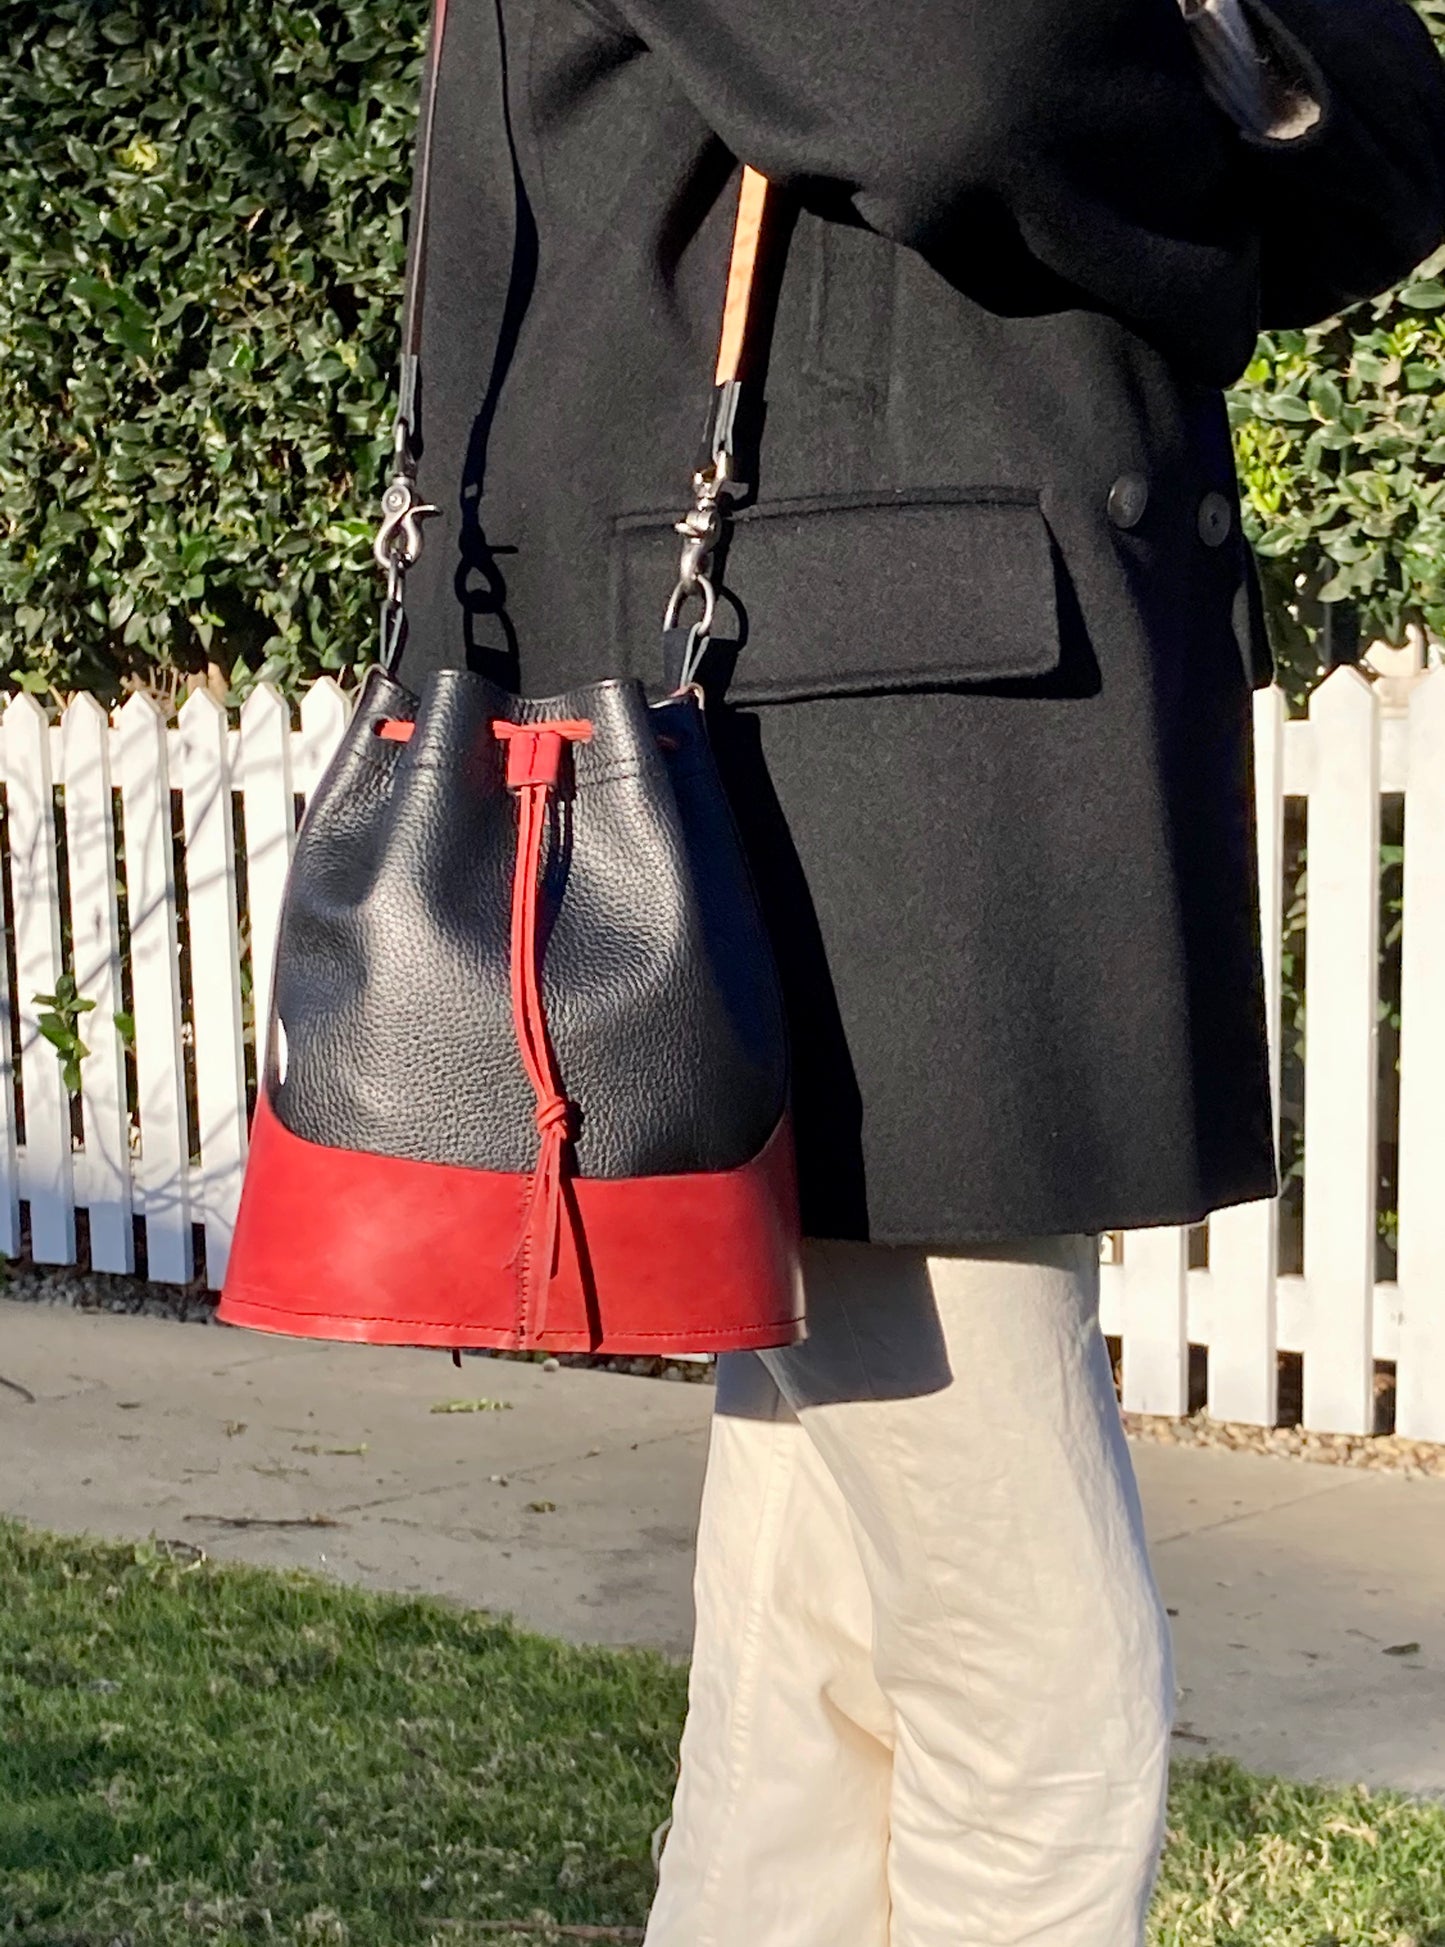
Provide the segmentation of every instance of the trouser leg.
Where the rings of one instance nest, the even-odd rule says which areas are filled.
[[[846,1508],[836,1484],[755,1354],[737,1354],[720,1360],[695,1576],[697,1624],[678,1790],[646,1947],[888,1947],[887,1820],[891,1779],[891,1716],[871,1667],[871,1606]]]
[[[842,1245],[810,1248],[810,1338],[801,1348],[763,1355],[775,1392],[753,1358],[724,1363],[699,1545],[698,1633],[680,1790],[648,1947],[1080,1947],[1132,1947],[1140,1939],[1162,1831],[1173,1686],[1166,1627],[1145,1551],[1138,1500],[1097,1319],[1097,1261],[1092,1239],[1040,1240],[960,1259]]]
[[[1174,1684],[1167,1627],[1147,1557],[1138,1498],[1097,1315],[1097,1254],[1093,1239],[1061,1237],[950,1260],[840,1245],[815,1248],[810,1261],[811,1336],[803,1348],[763,1356],[851,1510],[874,1615],[874,1671],[894,1717],[894,1773],[890,1804],[891,1947],[1129,1947],[1141,1940],[1163,1826]]]

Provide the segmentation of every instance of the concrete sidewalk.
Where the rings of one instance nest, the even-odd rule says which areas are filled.
[[[442,1594],[575,1640],[650,1645],[681,1655],[688,1645],[690,1556],[712,1394],[708,1387],[470,1358],[459,1371],[442,1354],[300,1344],[224,1330],[0,1302],[0,1511],[58,1531],[185,1539],[220,1557],[312,1569],[371,1586]],[[1223,1751],[1260,1770],[1445,1793],[1445,1483],[1254,1456],[1138,1443],[1134,1448],[1158,1573],[1174,1618],[1180,1677],[1179,1751]],[[495,1409],[442,1414],[434,1406],[486,1398]]]

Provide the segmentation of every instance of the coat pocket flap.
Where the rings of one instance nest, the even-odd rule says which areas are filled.
[[[1056,554],[1037,492],[1012,488],[929,489],[888,496],[833,496],[765,503],[736,513],[721,568],[713,663],[732,668],[728,699],[741,704],[972,685],[1043,676],[1060,662]],[[614,525],[612,576],[612,647],[621,667],[653,684],[660,677],[660,614],[675,577],[679,542],[669,515],[621,516]]]

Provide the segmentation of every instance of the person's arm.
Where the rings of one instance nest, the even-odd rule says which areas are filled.
[[[1271,328],[1316,322],[1390,287],[1436,249],[1445,237],[1445,68],[1423,23],[1404,0],[1243,0],[1256,34],[1275,60],[1320,106],[1318,118],[1304,130],[1241,137],[1246,155],[1242,190],[1261,240],[1262,322]]]
[[[1000,307],[1086,301],[1126,319],[1204,378],[1232,379],[1248,355],[1263,303],[1268,321],[1324,316],[1351,298],[1384,288],[1434,247],[1445,224],[1445,69],[1405,0],[1246,0],[1253,23],[1300,73],[1320,113],[1304,134],[1243,134],[1212,100],[1178,0],[687,0],[596,0],[667,61],[680,85],[732,151],[777,182],[919,251],[962,287]]]
[[[687,0],[606,0],[610,11],[666,62],[681,87],[733,153],[820,208],[855,219],[920,253],[985,302],[1042,309],[1080,300],[1124,317],[1206,374],[1241,364],[1254,337],[1255,267],[1249,216],[1234,193],[1236,133],[1209,100],[1177,0]]]

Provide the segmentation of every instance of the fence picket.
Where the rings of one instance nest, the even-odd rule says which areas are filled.
[[[264,1060],[264,1044],[281,902],[295,837],[294,786],[292,774],[292,734],[288,704],[273,687],[258,686],[242,709],[240,732],[254,1032],[258,1073]]]
[[[14,998],[10,985],[8,952],[0,952],[0,1256],[16,1257],[21,1249],[20,1202],[20,1160],[18,1155],[14,1059],[12,1029],[19,1033]],[[0,753],[3,753],[3,735],[0,735]],[[6,845],[8,851],[8,816],[7,812]]]
[[[48,717],[36,698],[23,692],[11,697],[3,717],[4,756],[8,784],[12,888],[15,913],[16,1003],[20,1025],[20,1074],[26,1134],[22,1192],[29,1204],[31,1248],[37,1262],[74,1263],[75,1241],[70,1097],[63,1080],[59,1056],[41,1034],[38,995],[53,993],[63,968],[56,828]]]
[[[196,690],[181,709],[178,773],[185,832],[195,1068],[207,1284],[219,1290],[228,1260],[247,1149],[246,1102],[234,840],[228,721],[225,707],[206,691]]]
[[[1398,1275],[1402,1312],[1397,1370],[1396,1430],[1407,1437],[1445,1442],[1445,671],[1436,670],[1416,686],[1409,707],[1404,874],[1404,916],[1401,1012]]]
[[[294,754],[293,771],[296,791],[308,800],[330,760],[350,719],[351,702],[333,679],[327,677],[319,680],[308,689],[301,706],[301,734]]]
[[[142,1194],[149,1276],[163,1282],[188,1283],[193,1275],[188,1124],[186,1111],[171,801],[166,725],[159,707],[148,697],[138,692],[125,703],[116,720],[116,765],[121,787],[136,1037],[140,1139],[135,1175]]]
[[[1376,1103],[1380,798],[1378,703],[1370,683],[1353,668],[1337,669],[1312,698],[1310,725],[1315,747],[1313,787],[1309,802],[1306,956],[1304,1256],[1309,1295],[1308,1332],[1303,1347],[1305,1424],[1320,1431],[1367,1432],[1373,1427],[1373,1308],[1376,1236]]]
[[[105,710],[89,693],[74,697],[61,721],[74,971],[79,993],[95,1003],[81,1030],[90,1052],[83,1065],[81,1101],[84,1154],[83,1185],[88,1214],[91,1266],[97,1270],[121,1274],[135,1270],[135,1247],[132,1202],[130,1130],[123,1045],[115,1023],[123,1004],[109,723]]]
[[[1124,1236],[1122,1331],[1123,1347],[1122,1395],[1125,1409],[1142,1413],[1172,1416],[1186,1412],[1188,1403],[1187,1230],[1179,1226],[1129,1232]]]
[[[1208,1409],[1215,1418],[1272,1426],[1277,1412],[1277,1328],[1278,1200],[1269,1199],[1221,1211],[1211,1218],[1209,1228],[1211,1311],[1208,1372]],[[1255,773],[1263,973],[1270,1041],[1271,1099],[1277,1104],[1279,1095],[1284,803],[1283,790],[1285,698],[1273,687],[1257,693],[1254,704]]]

